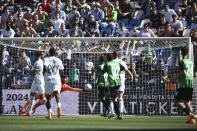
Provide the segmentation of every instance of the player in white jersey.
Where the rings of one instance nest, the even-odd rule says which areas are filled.
[[[51,113],[51,94],[54,93],[56,100],[58,108],[57,109],[59,119],[61,115],[61,107],[60,96],[59,96],[61,88],[61,82],[60,73],[63,73],[63,69],[64,69],[62,62],[59,58],[55,57],[56,52],[55,48],[51,47],[49,51],[49,56],[45,58],[44,59],[44,70],[45,88],[47,89],[45,89],[47,96],[47,103],[48,119],[52,119]]]
[[[43,62],[41,58],[42,54],[41,52],[37,52],[36,55],[36,59],[37,59],[34,65],[32,70],[30,71],[26,71],[33,74],[33,82],[31,86],[30,95],[30,97],[29,112],[25,114],[23,114],[28,116],[32,115],[32,110],[35,100],[35,94],[38,93],[41,100],[46,104],[47,101],[46,100],[44,96],[45,91],[44,86],[45,82],[44,84],[43,69]]]
[[[118,90],[118,96],[119,108],[121,117],[123,117],[123,112],[124,104],[123,97],[125,89],[125,78],[126,80],[125,75],[125,70],[124,70],[120,72],[120,75],[121,85]],[[118,62],[119,63],[126,69],[130,72],[130,75],[131,73],[128,69],[126,63],[122,60],[121,56],[121,52],[119,52],[115,51],[114,53],[113,51],[113,55],[115,59],[114,61]],[[132,77],[131,80],[132,78],[133,80],[133,76],[131,74]]]

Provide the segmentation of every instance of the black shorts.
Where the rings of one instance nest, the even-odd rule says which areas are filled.
[[[109,87],[111,98],[114,98],[118,96],[118,90],[120,86],[116,86],[118,87]]]
[[[178,91],[177,96],[176,94],[175,100],[181,101],[179,100],[187,101],[191,101],[192,99],[193,92],[193,88],[179,88]]]
[[[98,87],[99,95],[100,98],[104,97],[106,93],[107,89],[107,87]]]

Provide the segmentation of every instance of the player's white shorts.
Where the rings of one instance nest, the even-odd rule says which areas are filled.
[[[119,91],[123,91],[124,94],[125,88],[125,80],[121,80],[121,85],[118,90]]]
[[[60,93],[61,87],[61,82],[54,81],[53,79],[46,79],[45,84],[45,93],[47,94],[51,94],[55,91],[58,91],[56,92]]]
[[[34,93],[38,93],[40,95],[45,93],[45,89],[44,86],[45,88],[45,83],[43,82],[37,82],[33,81],[33,83],[32,83],[30,92]]]

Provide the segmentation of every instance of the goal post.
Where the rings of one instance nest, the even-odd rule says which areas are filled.
[[[193,61],[193,48],[190,37],[162,37],[158,38],[124,37],[111,38],[106,37],[98,38],[74,38],[76,37],[68,38],[39,38],[0,38],[0,48],[2,54],[1,61],[2,59],[1,70],[1,88],[3,100],[1,104],[2,114],[17,114],[19,110],[24,104],[29,97],[29,89],[32,82],[32,76],[29,74],[23,71],[23,66],[27,66],[25,64],[21,64],[21,56],[22,52],[25,52],[30,61],[31,66],[35,61],[35,52],[40,51],[47,52],[51,46],[57,47],[57,55],[63,62],[65,68],[63,76],[69,79],[67,84],[75,88],[79,88],[83,89],[86,83],[90,83],[93,88],[91,92],[86,92],[82,93],[76,92],[65,92],[61,94],[63,114],[74,115],[97,115],[103,113],[103,104],[99,101],[98,90],[96,83],[99,81],[96,75],[90,71],[91,61],[95,67],[99,65],[99,57],[102,55],[106,56],[109,53],[111,53],[116,50],[120,51],[123,57],[126,58],[128,67],[132,73],[136,72],[134,82],[130,82],[126,76],[126,86],[124,98],[124,114],[127,115],[166,116],[181,116],[185,114],[178,110],[173,101],[179,83],[166,84],[163,77],[175,75],[178,71],[178,64],[181,59],[180,50],[182,46],[188,46],[189,52],[189,56]],[[194,111],[197,111],[197,96],[196,84],[195,86],[192,104]],[[18,87],[17,82],[22,79],[24,73],[26,76],[27,87]],[[40,115],[46,114],[46,110],[44,106],[38,108],[37,114]],[[54,100],[52,106],[56,112],[56,105]],[[140,59],[145,59],[144,62],[140,62]],[[6,50],[9,54],[5,53]]]

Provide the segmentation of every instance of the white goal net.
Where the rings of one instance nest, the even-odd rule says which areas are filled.
[[[1,112],[3,114],[17,114],[19,109],[22,107],[29,96],[29,91],[32,80],[32,76],[24,71],[24,68],[34,64],[35,60],[35,51],[41,51],[46,52],[52,46],[57,47],[57,56],[62,60],[65,67],[64,73],[62,77],[69,79],[67,84],[74,88],[79,88],[83,90],[85,83],[90,83],[93,87],[91,92],[67,92],[61,94],[63,106],[63,114],[87,115],[88,114],[95,115],[103,113],[103,105],[99,99],[97,86],[98,78],[90,69],[91,62],[95,68],[99,65],[99,57],[103,55],[105,56],[109,53],[111,53],[116,50],[121,51],[123,57],[127,62],[128,67],[134,76],[134,81],[130,83],[127,76],[126,79],[126,87],[124,97],[124,114],[129,115],[144,115],[151,116],[149,115],[180,116],[184,115],[184,113],[177,109],[173,102],[174,96],[176,95],[176,91],[179,85],[175,83],[166,84],[163,77],[175,75],[178,71],[178,65],[180,60],[182,59],[180,55],[180,48],[183,46],[189,46],[189,55],[192,60],[193,58],[193,48],[189,38],[186,37],[182,38],[12,38],[14,39],[6,38],[0,38],[0,48],[2,56],[1,59],[1,82],[2,96],[3,98],[1,104],[2,105]],[[192,104],[194,111],[197,111],[197,90],[195,85]],[[47,111],[44,106],[38,108],[37,114],[43,114]],[[27,83],[22,86],[18,84],[23,78],[25,77],[23,82]],[[56,108],[56,104],[52,105]]]

